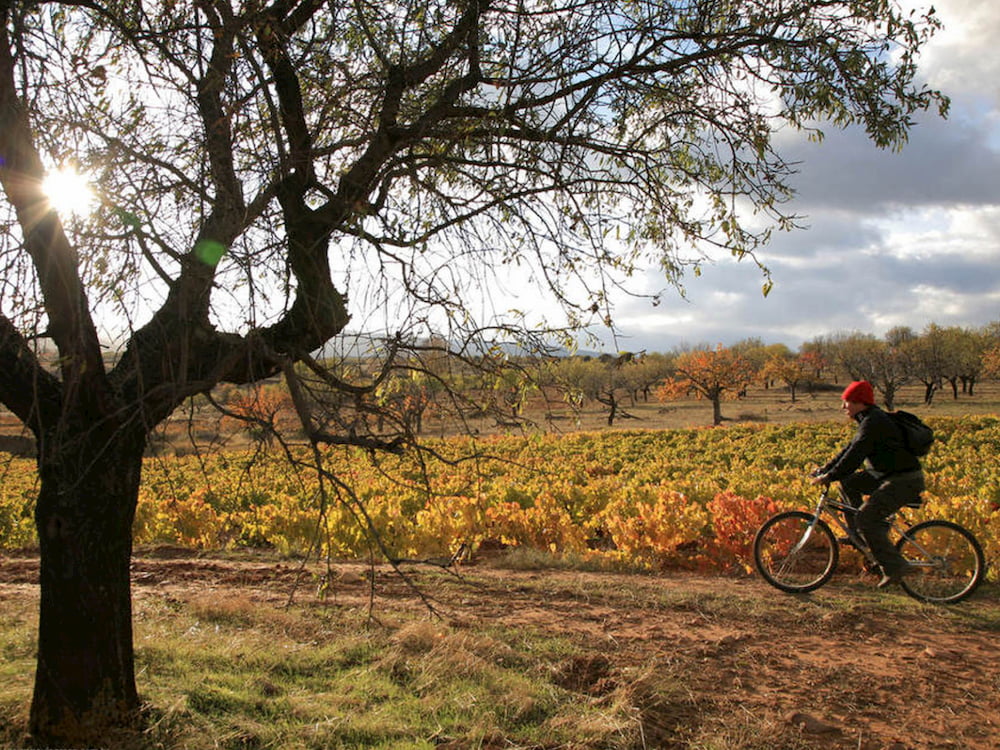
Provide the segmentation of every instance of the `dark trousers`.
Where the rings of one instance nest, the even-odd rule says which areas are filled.
[[[895,576],[901,572],[906,562],[890,541],[888,535],[890,524],[888,518],[906,504],[918,501],[920,494],[925,488],[923,471],[917,470],[879,478],[868,471],[859,471],[841,481],[841,485],[850,503],[860,510],[851,524],[862,536],[886,575]]]

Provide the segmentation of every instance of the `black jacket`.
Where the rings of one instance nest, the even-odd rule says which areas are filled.
[[[870,471],[879,476],[883,476],[918,470],[922,467],[919,460],[905,449],[901,432],[888,414],[874,405],[855,415],[858,428],[851,442],[819,471],[833,481],[844,479],[858,470],[867,459]]]

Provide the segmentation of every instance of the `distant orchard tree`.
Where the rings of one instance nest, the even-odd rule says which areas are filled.
[[[1000,320],[989,323],[977,332],[979,355],[979,361],[975,367],[976,371],[976,377],[989,378],[1000,378]],[[971,396],[971,386],[969,392]]]
[[[984,330],[975,330],[955,327],[948,329],[953,340],[952,349],[954,356],[953,366],[949,371],[947,378],[952,386],[953,398],[957,399],[959,394],[959,384],[961,384],[961,392],[969,396],[973,396],[976,383],[981,376],[983,355],[990,345],[990,338]]]
[[[909,326],[897,326],[888,330],[883,337],[887,345],[892,348],[898,349],[917,339],[918,335]]]
[[[754,372],[760,374],[765,364],[772,354],[774,346],[786,348],[784,344],[768,345],[759,337],[750,337],[737,342],[727,347],[747,361]],[[770,383],[765,380],[764,387],[769,387]]]
[[[918,336],[908,341],[904,345],[912,375],[924,385],[924,404],[931,404],[935,392],[942,389],[945,383],[951,385],[952,399],[958,399],[960,389],[970,395],[980,372],[985,342],[982,334],[959,327],[943,327],[932,323]]]
[[[553,369],[558,387],[564,395],[567,402],[578,408],[583,406],[587,401],[596,401],[607,409],[606,423],[612,427],[618,418],[631,416],[623,411],[623,400],[628,399],[635,388],[627,373],[636,367],[636,363],[630,359],[624,362],[610,355],[599,357],[569,357],[555,365]]]
[[[929,406],[932,402],[935,392],[940,389],[947,375],[955,364],[949,351],[949,341],[945,330],[932,323],[920,336],[906,341],[903,345],[907,351],[912,376],[924,385],[924,404]]]
[[[1000,345],[996,345],[984,352],[982,359],[982,373],[984,377],[991,378],[1000,379]]]
[[[810,375],[809,382],[818,381],[822,378],[825,371],[829,366],[826,356],[819,350],[804,348],[800,350],[799,359],[807,368]]]
[[[783,352],[779,350],[772,354],[762,369],[762,373],[767,379],[783,383],[789,389],[790,399],[794,404],[796,400],[798,388],[805,382],[811,381],[815,362],[805,356],[796,355],[789,351]]]
[[[754,371],[751,361],[736,352],[720,345],[716,349],[686,352],[678,357],[674,367],[676,375],[665,381],[656,394],[663,401],[694,395],[708,399],[713,406],[713,425],[719,425],[723,421],[721,403],[724,398],[736,398],[753,381]]]
[[[870,334],[853,333],[842,337],[836,343],[836,359],[840,368],[846,372],[852,380],[867,380],[872,384],[877,392],[881,393],[886,408],[893,409],[898,390],[911,379],[912,367],[906,347],[894,345],[883,339],[879,339]]]
[[[825,372],[836,364],[837,356],[837,338],[833,336],[821,336],[800,345],[799,354],[810,363],[814,371],[814,377],[818,380],[823,378]]]
[[[947,105],[942,96],[918,83],[916,58],[938,21],[900,8],[894,0],[680,0],[517,3],[485,0],[329,3],[318,0],[90,2],[0,1],[0,256],[0,399],[37,438],[40,485],[35,512],[41,559],[38,664],[29,724],[36,745],[99,744],[110,730],[128,725],[140,714],[134,672],[130,588],[131,528],[149,433],[189,398],[221,383],[248,384],[283,372],[306,439],[401,451],[414,444],[405,420],[384,434],[370,410],[387,375],[413,368],[436,380],[429,358],[442,354],[493,372],[546,339],[546,328],[614,322],[611,291],[651,264],[663,270],[667,289],[714,247],[750,257],[774,228],[792,227],[790,165],[776,152],[774,134],[790,125],[818,137],[820,123],[861,126],[878,147],[902,146],[916,111]],[[329,342],[347,332],[368,334],[379,368],[356,381],[323,371]],[[44,188],[46,174],[60,168],[87,174],[95,186],[93,213],[56,213]],[[309,388],[341,390],[335,418],[315,413]],[[505,286],[522,292],[520,313],[498,294]],[[418,345],[436,335],[446,344],[432,352]]]
[[[675,355],[662,353],[643,353],[641,357],[635,360],[633,366],[624,369],[623,374],[630,392],[632,402],[636,403],[640,400],[647,401],[651,398],[654,390],[662,381],[673,373]]]

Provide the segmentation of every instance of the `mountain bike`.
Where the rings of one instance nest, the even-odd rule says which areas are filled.
[[[862,537],[842,517],[846,518],[858,512],[839,488],[836,497],[829,486],[824,486],[813,512],[787,511],[776,514],[765,522],[756,534],[753,546],[754,562],[758,571],[769,584],[787,593],[805,593],[818,589],[831,579],[839,563],[841,543],[852,546],[862,553],[870,570],[878,570],[878,564]],[[972,594],[985,576],[986,564],[981,544],[970,531],[953,522],[937,519],[909,524],[902,509],[888,519],[897,538],[896,547],[910,565],[900,584],[907,594],[920,601],[947,604],[959,602]],[[839,540],[831,527],[836,527],[843,535]],[[920,501],[905,507],[918,509]]]

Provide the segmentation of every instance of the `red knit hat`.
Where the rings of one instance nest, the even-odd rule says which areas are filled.
[[[875,401],[873,386],[868,381],[856,381],[849,384],[842,394],[842,400],[845,401],[857,402],[869,405],[873,405]]]

